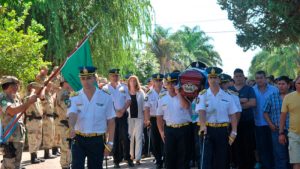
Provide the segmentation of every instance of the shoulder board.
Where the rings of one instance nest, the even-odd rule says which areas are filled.
[[[159,93],[159,98],[161,98],[167,94],[165,93],[161,93],[160,95]]]
[[[205,94],[207,90],[205,89],[204,89],[198,93],[201,95]]]
[[[111,95],[111,93],[106,89],[102,89],[103,92],[109,95]]]
[[[151,88],[146,94],[148,94],[152,93],[152,92]]]
[[[74,91],[70,93],[70,97],[78,96],[79,94],[80,93]]]
[[[238,96],[240,94],[232,90],[228,89],[224,92],[226,92],[230,94]]]

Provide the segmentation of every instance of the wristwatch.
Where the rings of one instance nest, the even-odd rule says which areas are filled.
[[[110,141],[106,143],[109,144],[107,145],[113,146],[113,142]]]

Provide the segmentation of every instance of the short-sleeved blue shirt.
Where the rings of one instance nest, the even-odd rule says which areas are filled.
[[[255,93],[252,87],[251,87],[247,85],[243,86],[240,90],[238,90],[233,86],[228,89],[235,91],[239,93],[239,98],[255,99],[256,98]],[[240,122],[245,122],[254,121],[254,112],[253,108],[248,108],[246,109],[242,109],[241,115]]]
[[[264,106],[266,101],[269,96],[275,92],[278,92],[278,88],[275,87],[271,85],[267,84],[267,86],[266,90],[262,93],[259,89],[257,85],[256,84],[253,88],[255,92],[256,96],[256,104],[255,121],[255,125],[258,126],[264,126],[268,125],[268,124],[265,119],[263,115],[264,111]]]

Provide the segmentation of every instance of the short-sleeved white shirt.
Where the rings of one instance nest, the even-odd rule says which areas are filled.
[[[188,122],[192,122],[190,109],[185,109],[181,107],[181,105],[180,100],[178,96],[170,96],[168,92],[166,92],[158,101],[157,116],[163,116],[163,118],[166,122],[167,126],[168,125],[180,124]]]
[[[199,101],[196,105],[196,111],[204,110],[206,113],[206,122],[213,123],[221,123],[228,122],[230,121],[229,116],[230,115],[238,112],[238,109],[232,96],[220,89],[216,96],[214,96],[209,87],[206,92],[201,93],[198,97]]]
[[[110,95],[101,90],[97,89],[96,90],[91,100],[89,101],[82,88],[78,93],[78,95],[70,98],[71,104],[68,110],[67,115],[69,116],[71,112],[77,114],[77,120],[75,126],[75,130],[86,134],[95,133],[105,133],[107,129],[107,120],[115,117],[115,111],[113,107],[113,103],[111,98]]]
[[[110,83],[103,87],[103,90],[107,90],[111,95],[114,105],[115,110],[119,110],[125,107],[126,101],[131,100],[131,98],[129,94],[128,87],[126,85],[119,83],[118,84],[116,88],[112,87]]]
[[[150,107],[150,116],[156,116],[157,108],[158,105],[159,93],[157,93],[154,89],[150,89],[150,90],[146,95],[144,103],[144,108],[148,107],[149,109]]]

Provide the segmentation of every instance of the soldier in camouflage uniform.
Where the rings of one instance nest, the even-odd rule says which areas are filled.
[[[45,91],[45,97],[42,102],[43,110],[43,147],[45,151],[44,158],[47,159],[55,158],[55,156],[52,156],[49,152],[49,148],[50,150],[53,146],[55,130],[54,125],[54,114],[53,116],[54,110],[54,101],[53,96],[51,92],[52,83],[48,83],[48,84]]]
[[[37,152],[39,149],[41,145],[42,141],[42,122],[43,110],[41,102],[39,98],[38,98],[36,102],[29,107],[26,111],[26,121],[27,135],[28,141],[29,151],[31,154],[31,163],[34,164],[42,162],[45,160],[37,158]],[[29,93],[27,97],[25,97],[25,101],[29,98],[32,91],[36,92],[43,86],[37,82],[33,82],[29,84],[27,88]]]
[[[58,113],[60,122],[60,129],[61,143],[60,148],[61,146],[61,154],[60,163],[62,168],[64,169],[68,169],[70,168],[71,160],[71,154],[69,144],[69,129],[68,120],[66,115],[67,113],[67,109],[70,105],[70,101],[69,99],[72,89],[66,81],[62,78],[61,83],[61,89],[58,91],[56,101],[56,112]]]
[[[24,111],[33,103],[37,101],[37,95],[30,95],[25,103],[21,102],[19,97],[18,97],[17,93],[19,89],[19,81],[16,77],[12,76],[3,76],[0,81],[1,86],[3,91],[0,95],[0,101],[3,114],[2,127],[5,129],[14,117],[17,117],[20,113]],[[21,164],[22,154],[24,144],[25,136],[25,127],[23,123],[23,118],[21,117],[15,125],[16,127],[12,134],[4,145],[3,161],[1,169],[17,169],[21,168]]]

